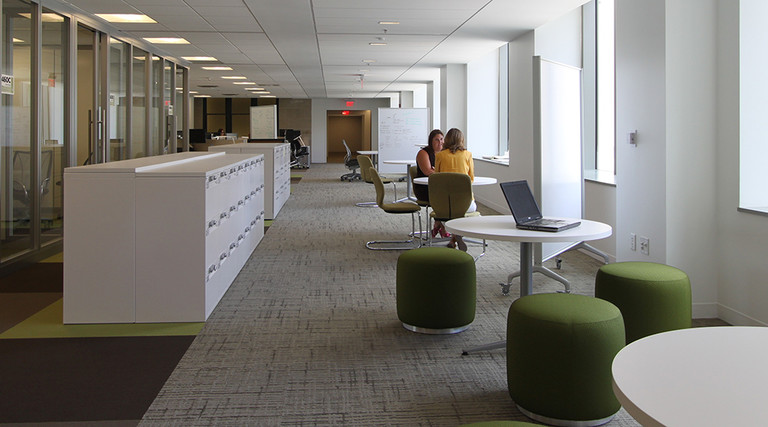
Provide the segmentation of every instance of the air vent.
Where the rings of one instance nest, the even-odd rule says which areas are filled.
[[[198,85],[199,88],[215,88],[220,87],[217,85]]]

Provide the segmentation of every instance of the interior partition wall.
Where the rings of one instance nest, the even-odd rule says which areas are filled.
[[[129,43],[112,36],[117,31],[62,4],[41,5],[29,0],[0,0],[2,15],[0,23],[0,70],[2,74],[2,91],[0,109],[0,276],[62,250],[63,208],[66,191],[62,173],[66,167],[120,160],[188,150],[189,80],[188,69],[154,52],[151,45]]]

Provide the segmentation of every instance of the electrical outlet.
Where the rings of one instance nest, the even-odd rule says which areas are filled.
[[[636,234],[634,233],[630,233],[630,250],[635,251],[636,251]]]
[[[649,238],[642,236],[640,236],[639,241],[640,249],[641,253],[645,255],[649,255]]]

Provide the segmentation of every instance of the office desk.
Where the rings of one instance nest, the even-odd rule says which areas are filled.
[[[574,228],[558,232],[545,232],[517,229],[513,215],[496,215],[492,216],[467,217],[451,220],[445,223],[445,227],[448,232],[464,236],[483,239],[520,242],[519,264],[520,268],[520,297],[532,294],[533,275],[534,271],[550,276],[556,276],[567,284],[566,280],[550,270],[540,265],[534,265],[533,250],[533,243],[554,242],[576,242],[594,240],[610,236],[613,230],[609,225],[599,222],[581,219],[581,224]],[[505,340],[464,351],[464,355],[474,351],[494,349],[504,347]]]
[[[397,202],[404,201],[416,201],[417,199],[411,195],[411,182],[409,178],[409,171],[411,166],[416,164],[415,159],[411,160],[384,160],[383,163],[390,164],[395,164],[406,165],[406,170],[405,170],[407,197],[397,200]]]
[[[629,344],[615,356],[612,367],[614,393],[627,412],[644,426],[750,426],[765,425],[768,418],[768,406],[765,401],[768,384],[768,370],[764,367],[768,356],[768,327],[730,327],[726,326],[678,330],[652,335]]]

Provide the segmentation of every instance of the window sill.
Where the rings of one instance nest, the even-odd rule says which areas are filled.
[[[768,216],[768,207],[756,207],[748,208],[740,207],[737,209],[740,213],[741,212],[763,216]]]
[[[615,175],[609,172],[593,169],[584,170],[584,178],[585,180],[608,185],[612,186],[616,185]]]
[[[482,157],[473,157],[473,160],[478,161],[494,164],[506,166],[509,166],[509,158],[502,158],[504,159],[496,158],[492,158],[494,157],[499,157],[497,156],[484,156]],[[487,158],[487,157],[491,157],[491,158]]]

